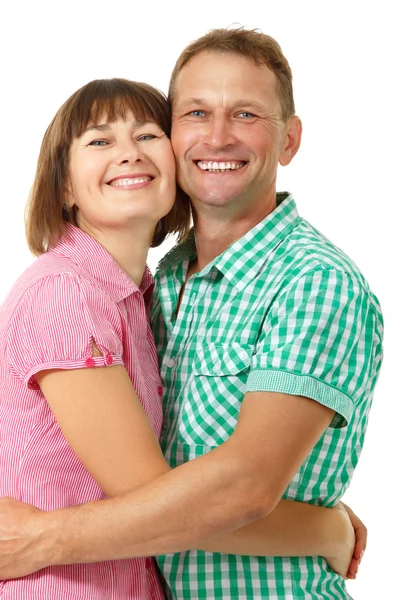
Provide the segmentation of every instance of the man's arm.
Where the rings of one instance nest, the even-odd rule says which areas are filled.
[[[244,399],[237,428],[229,440],[208,454],[168,472],[139,490],[111,499],[51,513],[34,512],[34,518],[26,521],[25,532],[17,529],[3,545],[9,551],[14,567],[13,575],[26,574],[28,564],[33,571],[48,565],[97,561],[166,553],[199,547],[205,540],[234,530],[257,519],[267,516],[274,509],[291,479],[331,421],[334,411],[314,401],[302,397],[266,392],[249,392]],[[6,565],[0,573],[2,577],[10,577]]]

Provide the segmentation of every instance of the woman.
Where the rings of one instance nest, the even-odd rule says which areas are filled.
[[[175,201],[175,163],[169,139],[170,117],[167,102],[160,93],[146,85],[118,79],[91,82],[72,95],[56,114],[44,137],[27,217],[28,246],[39,257],[17,281],[1,309],[0,347],[0,496],[11,496],[47,511],[118,495],[147,483],[169,470],[157,442],[162,423],[161,384],[157,368],[157,358],[148,319],[153,281],[145,263],[149,246],[161,243],[169,232],[185,235],[189,220],[189,207],[181,195]],[[52,567],[23,578],[0,583],[0,598],[46,599],[52,598],[124,599],[164,598],[163,591],[152,559],[135,559],[100,563]],[[269,517],[240,530],[236,535],[209,542],[205,549],[235,553],[325,555],[328,560],[350,528],[339,511],[282,501]],[[346,553],[330,566],[345,573]]]

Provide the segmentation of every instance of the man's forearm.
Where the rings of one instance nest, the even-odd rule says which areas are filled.
[[[247,477],[240,455],[228,454],[222,446],[205,456],[185,464],[162,476],[142,489],[121,497],[92,503],[43,515],[44,525],[54,540],[50,553],[44,557],[44,564],[62,564],[98,561],[168,553],[198,547],[201,541],[233,530],[266,515],[274,506],[269,506],[264,489],[257,491],[257,485]]]

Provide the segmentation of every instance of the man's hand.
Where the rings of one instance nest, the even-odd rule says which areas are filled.
[[[333,509],[338,510],[343,516],[345,528],[347,535],[338,552],[335,556],[326,557],[329,567],[338,574],[347,579],[355,579],[360,561],[363,553],[366,547],[367,533],[366,527],[348,506],[340,502]]]
[[[0,503],[0,580],[11,579],[27,575],[47,566],[40,558],[43,548],[41,537],[46,513],[32,506],[18,501],[12,498],[1,498]]]

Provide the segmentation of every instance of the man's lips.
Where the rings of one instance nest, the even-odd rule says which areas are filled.
[[[139,173],[137,174],[126,174],[117,176],[106,183],[113,187],[118,187],[129,188],[138,186],[142,184],[146,184],[151,182],[155,177],[147,173]]]
[[[237,171],[245,166],[248,162],[232,159],[228,159],[223,160],[205,159],[198,159],[193,161],[202,171],[213,172],[232,172]]]

